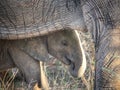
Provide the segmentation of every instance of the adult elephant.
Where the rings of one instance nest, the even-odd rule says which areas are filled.
[[[120,51],[120,32],[119,28],[120,20],[120,11],[119,13],[120,7],[120,1],[118,0],[26,0],[22,1],[18,0],[1,0],[0,3],[1,8],[0,9],[0,38],[3,39],[23,39],[25,38],[38,36],[48,34],[55,31],[69,28],[73,30],[78,30],[83,31],[87,30],[90,31],[92,36],[95,43],[95,58],[96,62],[95,83],[95,90],[114,89],[118,89],[119,87],[119,82],[120,82],[119,78],[120,68],[119,70],[120,61],[119,63],[120,57],[119,59]],[[111,75],[111,72],[115,72],[113,73]]]
[[[95,61],[96,59],[95,68],[95,86],[94,90],[120,90],[120,1],[118,0],[85,0],[83,1],[81,0],[82,5],[82,9],[84,18],[85,24],[87,28],[91,33],[95,44]]]

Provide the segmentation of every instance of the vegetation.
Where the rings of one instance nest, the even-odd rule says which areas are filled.
[[[79,78],[73,78],[68,71],[66,66],[64,65],[55,58],[51,56],[50,57],[49,61],[45,64],[46,70],[45,68],[46,76],[47,76],[50,88],[50,90],[93,90],[92,87],[93,89],[94,72],[94,60],[93,62],[94,56],[93,58],[94,54],[94,45],[93,45],[91,37],[89,33],[80,33],[80,37],[82,38],[82,43],[84,47],[87,60],[87,68],[84,76],[83,77],[78,79]],[[18,71],[19,70],[15,71],[9,70],[4,74],[3,78],[0,78],[0,90],[26,90],[26,85],[24,81],[24,79],[18,80],[20,79],[15,79],[15,76]]]

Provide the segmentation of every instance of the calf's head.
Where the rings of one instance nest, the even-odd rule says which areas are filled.
[[[71,74],[75,77],[81,77],[85,71],[86,67],[86,60],[85,56],[81,43],[79,36],[77,31],[73,30],[64,30],[62,31],[57,32],[59,33],[54,33],[48,36],[48,52],[52,55],[60,60],[69,67],[69,70]]]

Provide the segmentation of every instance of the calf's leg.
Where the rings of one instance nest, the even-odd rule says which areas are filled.
[[[20,69],[22,73],[25,77],[26,80],[29,85],[28,86],[29,89],[33,89],[34,85],[36,88],[36,86],[38,82],[38,86],[41,88],[42,87],[44,88],[45,86],[44,85],[42,86],[41,81],[40,78],[41,77],[42,78],[44,79],[45,78],[46,81],[45,75],[44,77],[44,74],[42,74],[42,77],[41,76],[41,72],[39,72],[43,69],[40,70],[39,66],[39,62],[36,60],[35,60],[24,52],[18,48],[14,47],[11,47],[9,50],[11,56],[16,66]],[[36,89],[34,88],[34,90],[38,90]]]

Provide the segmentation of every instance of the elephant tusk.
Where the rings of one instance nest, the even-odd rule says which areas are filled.
[[[42,88],[45,90],[49,90],[49,85],[46,77],[44,72],[43,63],[42,61],[39,61],[40,69],[40,77]]]
[[[76,34],[79,39],[79,42],[82,54],[82,63],[80,68],[78,72],[78,77],[82,77],[84,74],[87,66],[85,53],[82,45],[81,39],[79,38],[79,34],[77,30],[75,30]]]

